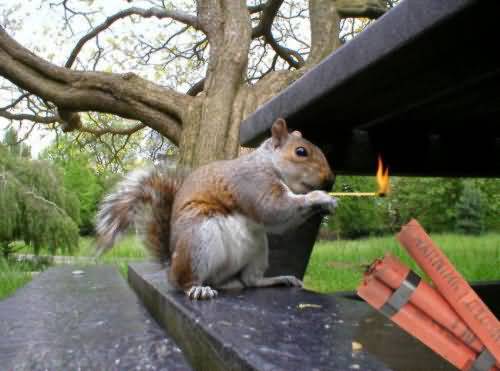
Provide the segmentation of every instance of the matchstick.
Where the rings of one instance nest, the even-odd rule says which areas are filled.
[[[374,192],[329,192],[329,195],[335,197],[383,197],[387,194],[384,193]]]

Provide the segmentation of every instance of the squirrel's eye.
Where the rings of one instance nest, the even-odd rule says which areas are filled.
[[[306,157],[308,154],[307,150],[303,147],[297,147],[295,150],[296,155],[302,157]]]

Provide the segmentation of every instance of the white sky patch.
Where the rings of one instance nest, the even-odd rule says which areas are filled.
[[[55,138],[56,136],[54,131],[50,129],[42,129],[37,124],[26,139],[25,143],[31,146],[31,152],[33,158],[37,158],[41,151],[51,144],[51,143]],[[12,124],[12,127],[18,129],[18,134],[19,138],[23,138],[28,132],[32,125],[22,125],[16,124]],[[4,133],[11,125],[9,121],[0,117],[0,136],[3,140]]]
[[[121,73],[133,72],[146,79],[181,92],[187,91],[191,84],[204,77],[206,66],[194,71],[183,58],[176,58],[170,63],[165,63],[174,55],[165,47],[159,52],[153,54],[146,65],[138,63],[134,48],[135,44],[134,37],[152,45],[160,45],[170,36],[181,29],[184,25],[164,19],[148,18],[129,18],[116,21],[110,28],[99,35],[99,46],[112,50],[96,65],[96,70]],[[0,0],[0,24],[6,27],[8,33],[22,45],[39,56],[59,66],[63,66],[78,40],[89,31],[90,27],[84,16],[77,15],[71,23],[71,29],[65,25],[62,6],[51,6],[61,1],[49,0]],[[119,11],[133,6],[146,9],[159,5],[162,1],[148,0],[137,0],[130,2],[123,0],[73,0],[67,2],[68,6],[79,11],[98,11],[92,17],[93,27],[101,23],[109,16]],[[36,125],[26,142],[32,146],[34,157],[54,139],[55,135],[41,125]],[[92,62],[88,62],[97,51],[95,38],[86,43],[79,55],[79,61],[72,66],[76,69],[92,69]],[[0,107],[7,105],[20,95],[19,90],[0,76],[0,88],[8,86],[10,90],[0,89]],[[176,38],[169,46],[174,45],[176,49],[191,48],[194,42],[200,40],[201,34],[189,31]],[[309,22],[296,20],[292,24],[294,31],[305,44],[309,43]],[[174,8],[195,14],[194,0],[173,0],[165,2],[173,4]],[[296,8],[306,4],[306,0],[298,0],[292,3],[295,8],[282,8],[283,14],[290,15]],[[305,46],[292,39],[282,45],[292,49],[298,49]],[[21,126],[20,137],[31,129],[31,122],[25,121]],[[9,124],[8,120],[0,118],[0,137]],[[11,110],[12,113],[27,113],[24,106],[16,110]],[[256,56],[251,55],[249,60],[255,62]],[[266,63],[271,64],[272,55]],[[18,128],[20,124],[14,123],[14,127]],[[186,77],[180,79],[181,74]]]
[[[21,2],[14,0],[0,0],[0,9],[16,8],[14,12],[7,16],[12,22],[8,32],[22,45],[41,57],[59,65],[63,65],[70,54],[78,39],[88,32],[88,26],[82,17],[81,22],[73,22],[73,31],[75,35],[71,38],[71,31],[63,28],[62,13],[59,8],[51,8],[48,0],[32,0]],[[30,130],[31,132],[25,142],[32,147],[32,154],[34,158],[55,139],[55,133],[41,125],[37,125],[32,129],[32,124],[28,120],[20,124],[15,121],[11,124],[9,120],[0,117],[0,137],[3,137],[5,131],[10,125],[18,129],[19,138],[23,138]],[[115,13],[121,9],[131,6],[125,1],[111,0],[113,1],[101,1],[96,7],[105,9],[104,14],[109,15]],[[0,89],[0,107],[7,105],[20,94],[16,92],[10,92]],[[136,1],[133,6],[152,6],[146,2]],[[0,86],[4,86],[8,82],[0,76]],[[4,25],[5,21],[0,14],[0,24]],[[102,20],[96,19],[95,24],[102,23],[104,16]],[[81,54],[85,56],[86,49]],[[25,21],[18,24],[19,20]],[[94,45],[89,41],[89,46]],[[72,6],[78,2],[73,2]]]

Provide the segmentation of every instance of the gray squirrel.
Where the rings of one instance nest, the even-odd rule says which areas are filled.
[[[298,226],[314,214],[321,213],[333,213],[338,201],[326,193],[333,185],[335,178],[322,151],[303,137],[299,131],[288,132],[287,125],[283,119],[278,119],[272,125],[270,138],[266,140],[254,151],[231,160],[217,161],[198,168],[188,175],[156,168],[134,171],[118,184],[116,190],[104,199],[98,212],[96,228],[98,252],[101,253],[112,247],[117,238],[133,223],[142,225],[142,234],[147,249],[163,263],[169,263],[168,280],[174,287],[183,290],[190,299],[211,299],[217,296],[217,289],[229,289],[249,287],[265,287],[277,285],[302,286],[302,282],[294,276],[263,277],[268,265],[268,247],[267,232],[282,233]]]

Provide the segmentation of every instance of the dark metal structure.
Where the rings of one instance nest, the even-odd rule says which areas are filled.
[[[271,124],[278,117],[286,118],[290,127],[301,130],[305,136],[322,147],[336,172],[347,174],[374,174],[377,154],[381,153],[392,174],[401,175],[500,177],[500,54],[498,50],[500,31],[497,25],[500,8],[500,1],[460,0],[406,0],[387,13],[354,39],[343,46],[244,121],[240,133],[241,144],[253,146],[268,135]]]
[[[500,14],[500,1],[458,0],[405,0],[383,16],[354,39],[340,48],[282,92],[260,108],[241,124],[240,137],[242,145],[254,146],[269,135],[269,129],[276,118],[284,117],[291,128],[301,130],[305,137],[322,146],[335,173],[374,175],[376,167],[377,154],[381,154],[392,175],[461,176],[500,177],[500,54],[497,49],[500,32],[496,20]],[[321,219],[317,216],[303,226],[282,236],[270,236],[270,266],[267,275],[292,273],[301,278],[304,274]]]

